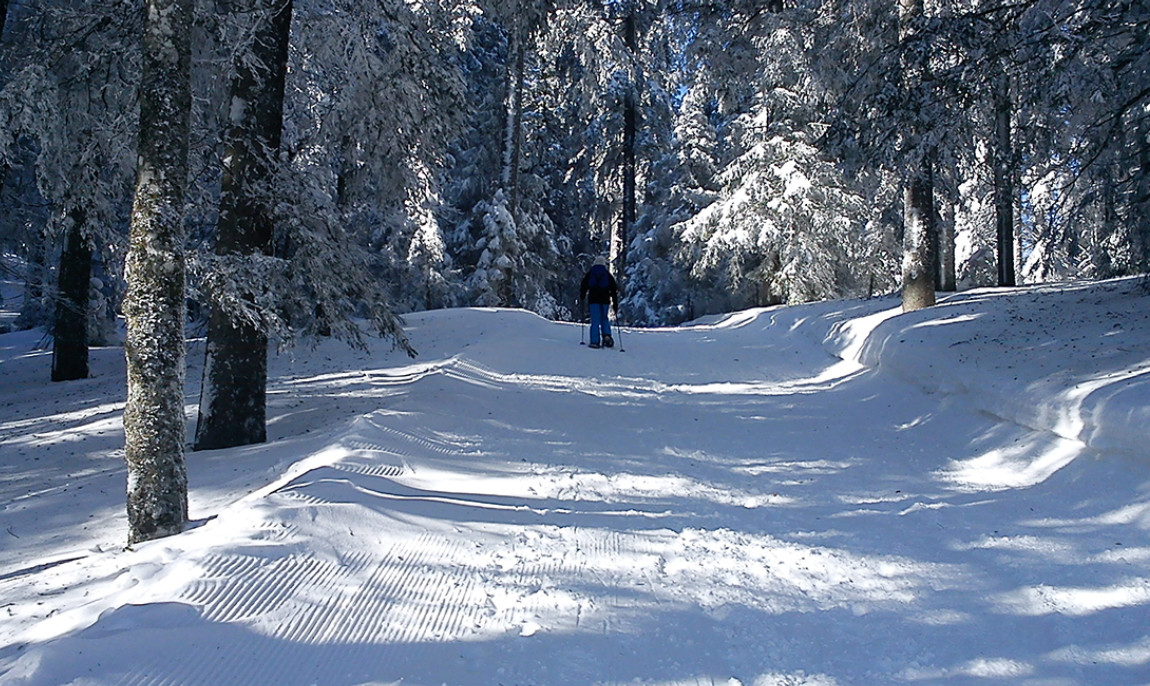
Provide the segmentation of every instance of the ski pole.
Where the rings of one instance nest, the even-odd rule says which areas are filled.
[[[587,325],[586,320],[582,315],[583,307],[579,307],[581,322],[580,329],[581,333],[580,346],[585,345],[584,340]]]
[[[616,330],[617,330],[619,337],[619,350],[622,354],[622,352],[626,352],[623,341],[623,327],[619,319],[617,308],[614,313],[615,315]]]

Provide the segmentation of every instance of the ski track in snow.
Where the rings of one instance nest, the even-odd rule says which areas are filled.
[[[1150,637],[1143,616],[1150,599],[1150,511],[1143,479],[1129,479],[1122,457],[1100,462],[1080,441],[992,417],[960,393],[938,393],[949,377],[939,370],[925,393],[891,379],[911,376],[866,347],[857,338],[894,320],[877,301],[852,316],[862,327],[813,327],[828,347],[851,351],[842,362],[811,346],[806,329],[831,307],[744,313],[673,331],[625,331],[626,355],[580,349],[570,341],[574,326],[547,323],[522,313],[474,311],[412,315],[412,338],[431,362],[369,359],[363,372],[301,364],[270,389],[293,428],[317,434],[218,455],[267,465],[272,479],[263,487],[216,474],[220,492],[202,501],[217,508],[186,534],[122,551],[103,548],[37,573],[25,566],[0,578],[0,595],[18,621],[0,631],[0,684],[355,684],[836,686],[892,683],[1133,684],[1150,682]],[[50,424],[19,415],[7,429],[47,431]]]

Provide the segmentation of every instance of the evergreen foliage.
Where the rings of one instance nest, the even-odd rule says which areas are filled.
[[[605,253],[622,217],[631,174],[637,201],[620,274],[625,315],[635,323],[662,324],[719,309],[886,292],[899,288],[902,185],[926,152],[934,155],[933,192],[942,259],[951,254],[960,287],[995,284],[995,223],[1004,206],[994,187],[1006,182],[1012,249],[1022,281],[1100,277],[1144,271],[1150,263],[1147,22],[1150,11],[1138,3],[945,1],[926,3],[900,42],[897,4],[888,2],[652,1],[525,3],[508,0],[451,0],[414,4],[393,0],[305,0],[297,2],[290,46],[282,152],[261,191],[274,210],[274,249],[267,255],[227,261],[212,255],[233,60],[253,22],[237,5],[198,3],[193,33],[194,89],[188,207],[192,296],[202,305],[209,298],[279,341],[332,333],[356,343],[365,332],[357,320],[405,345],[397,312],[460,305],[522,306],[552,317],[577,316],[575,285],[593,255]],[[8,12],[0,97],[5,216],[0,239],[30,266],[27,323],[45,323],[68,216],[85,216],[84,234],[114,276],[121,270],[135,148],[139,5],[131,0],[109,4],[59,0],[40,13],[18,2]],[[629,172],[624,105],[633,96],[636,108],[635,166]],[[930,93],[903,88],[907,70],[930,84]],[[121,297],[120,279],[110,277],[96,300]],[[994,133],[1005,105],[1010,149]]]

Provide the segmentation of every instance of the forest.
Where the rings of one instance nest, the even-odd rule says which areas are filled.
[[[1150,257],[1150,4],[1135,0],[425,0],[0,0],[0,249],[25,285],[18,328],[44,327],[53,350],[52,380],[84,378],[89,346],[123,343],[129,359],[125,426],[131,489],[172,494],[172,500],[128,494],[135,540],[181,527],[184,335],[207,336],[207,360],[193,447],[210,449],[263,441],[267,347],[330,336],[361,346],[365,335],[383,335],[415,355],[401,328],[403,313],[460,306],[523,308],[559,320],[579,320],[578,283],[594,255],[606,254],[623,290],[621,322],[654,327],[741,308],[901,292],[905,309],[930,306],[937,291],[1145,273]]]

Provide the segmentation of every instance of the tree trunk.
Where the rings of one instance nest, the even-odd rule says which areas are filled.
[[[626,250],[637,216],[636,180],[637,170],[637,128],[638,122],[637,81],[638,48],[635,9],[632,5],[624,22],[625,39],[632,65],[632,72],[624,102],[624,114],[622,177],[622,210],[617,231],[611,240],[611,250],[612,270],[617,280],[621,285],[626,268]]]
[[[1133,251],[1136,271],[1145,274],[1150,272],[1150,123],[1143,117],[1131,124],[1132,142],[1138,151],[1138,165],[1136,170],[1134,208],[1132,216],[1132,232],[1136,239],[1136,245]]]
[[[185,431],[184,400],[185,351],[185,268],[183,210],[188,170],[188,137],[191,102],[190,73],[190,38],[192,27],[192,0],[147,0],[144,29],[136,190],[131,218],[129,251],[126,262],[127,292],[123,308],[127,321],[126,351],[128,392],[123,418],[128,479],[127,507],[130,544],[181,532],[187,521],[187,476],[184,453]]]
[[[53,338],[52,381],[65,381],[87,378],[89,373],[88,358],[89,337],[88,333],[89,299],[93,248],[83,233],[87,214],[81,209],[74,209],[69,212],[69,220],[60,262]]]
[[[995,96],[995,134],[993,147],[994,187],[997,239],[998,286],[1009,287],[1016,285],[1014,248],[1014,191],[1013,148],[1011,130],[1011,107],[1009,89],[1009,77],[1004,70],[998,77]]]
[[[935,216],[935,234],[936,238],[935,267],[937,276],[936,287],[938,291],[947,292],[955,292],[957,288],[955,231],[953,214],[946,218],[940,217],[936,211]],[[952,203],[953,198],[947,196],[947,201]]]
[[[46,311],[44,300],[47,277],[46,256],[46,239],[43,232],[39,227],[28,232],[28,241],[26,253],[26,264],[23,300],[20,312],[14,324],[20,331],[33,328],[44,323],[46,319]]]
[[[509,200],[509,209],[514,219],[519,222],[520,184],[520,175],[522,147],[523,94],[525,83],[526,39],[525,20],[519,12],[516,17],[513,37],[512,72],[509,76],[504,148],[505,154],[502,176],[502,181]]]
[[[905,313],[935,305],[935,290],[936,280],[934,272],[935,260],[935,219],[933,201],[932,165],[927,160],[920,173],[912,178],[904,191],[904,219],[905,223],[902,302]]]
[[[284,92],[292,10],[291,0],[253,0],[248,9],[263,14],[248,55],[241,55],[236,61],[236,74],[231,87],[232,99],[231,120],[227,134],[224,176],[222,182],[216,255],[225,256],[271,255],[273,246],[273,219],[268,187],[281,143]],[[265,442],[266,434],[267,335],[261,328],[214,304],[210,315],[204,374],[195,442],[195,450],[215,449]]]
[[[345,212],[350,203],[352,178],[355,169],[354,150],[350,136],[346,135],[341,138],[339,168],[336,180],[336,204],[341,213]]]
[[[0,40],[3,40],[3,31],[6,24],[8,0],[0,0]],[[2,192],[9,168],[7,161],[0,165],[0,190]]]
[[[907,312],[935,305],[937,233],[934,205],[934,155],[928,152],[907,169],[908,182],[904,192],[904,209],[903,310]],[[900,41],[904,43],[903,70],[905,92],[921,105],[926,99],[921,91],[926,87],[916,74],[918,66],[909,56],[906,44],[911,36],[910,30],[913,23],[923,12],[923,0],[899,0]],[[918,112],[911,115],[911,141],[921,141],[924,125]]]

